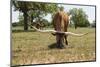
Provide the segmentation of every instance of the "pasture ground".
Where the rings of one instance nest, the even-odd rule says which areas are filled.
[[[12,39],[12,43],[11,47],[12,46],[11,50],[12,56],[11,54],[12,58],[12,65],[22,65],[26,64],[24,65],[31,64],[39,64],[54,63],[69,62],[86,61],[94,61],[96,60],[95,51],[96,50],[95,47],[96,47],[95,42],[95,28],[79,28],[75,30],[74,28],[70,28],[67,30],[73,32],[77,33],[81,33],[90,32],[89,34],[81,37],[69,36],[68,37],[68,43],[70,44],[63,49],[51,48],[47,47],[50,46],[54,43],[55,43],[55,36],[54,36],[49,33],[45,33],[35,32],[32,30],[27,31],[23,31],[21,27],[14,27],[16,28],[12,28],[12,34],[11,41]]]

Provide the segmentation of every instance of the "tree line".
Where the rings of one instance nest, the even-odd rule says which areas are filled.
[[[60,8],[58,5],[59,4],[50,3],[46,3],[36,2],[32,2],[22,1],[12,0],[12,6],[14,6],[14,11],[18,11],[23,13],[23,15],[20,15],[19,18],[19,22],[17,23],[12,23],[13,26],[19,25],[23,25],[24,26],[24,30],[28,30],[28,23],[30,23],[37,26],[38,28],[39,24],[41,28],[41,26],[46,27],[52,27],[52,22],[50,22],[47,20],[42,17],[44,17],[48,15],[48,14],[52,14],[51,15],[53,19],[53,15],[58,11],[58,9],[62,8],[63,9],[65,8],[61,6]],[[71,20],[70,23],[70,25],[74,25],[76,27],[74,28],[81,27],[88,27],[90,24],[88,18],[88,17],[84,11],[82,10],[84,9],[78,8],[80,9],[74,8],[72,9],[70,9],[68,13],[68,14],[72,16],[70,20]],[[93,25],[95,26],[95,21]]]

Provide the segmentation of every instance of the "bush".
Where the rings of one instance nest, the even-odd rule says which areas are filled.
[[[15,27],[17,26],[17,23],[12,23],[12,26]]]

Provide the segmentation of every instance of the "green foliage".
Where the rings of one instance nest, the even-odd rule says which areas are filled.
[[[71,21],[75,24],[75,28],[77,28],[77,26],[81,27],[85,27],[89,26],[88,16],[86,14],[81,8],[77,9],[78,8],[74,8],[70,10],[69,13],[71,15],[72,15]]]
[[[23,26],[24,24],[24,17],[21,15],[20,14],[18,20],[19,18],[19,22],[16,22],[12,23],[13,28],[14,27],[19,26]]]
[[[63,8],[65,7],[61,6],[59,7],[60,11],[63,11],[65,9]]]
[[[44,19],[42,19],[42,23],[46,26],[48,26],[48,22],[49,24],[48,20]]]
[[[51,14],[58,10],[58,5],[56,4],[49,4],[45,3],[33,2],[29,2],[21,1],[13,0],[12,2],[16,11],[17,10],[21,12],[22,12],[24,17],[23,20],[21,19],[20,17],[19,19],[21,24],[22,22],[23,21],[24,23],[24,27],[27,31],[28,26],[27,23],[29,22],[33,22],[33,20],[35,20],[39,21],[43,19],[43,17],[47,15],[47,13],[50,13]]]
[[[35,2],[31,2],[17,1],[13,0],[13,4],[15,8],[15,10],[20,10],[18,11],[24,12],[25,10],[30,12],[28,12],[30,16],[31,15],[33,14],[33,16],[37,17],[35,16],[39,17],[37,16],[43,14],[44,15],[45,14],[46,15],[48,13],[52,13],[56,11],[57,11],[58,7],[57,4],[51,4],[43,3],[39,2],[41,3]]]
[[[12,23],[12,27],[16,27],[17,25],[16,21],[15,23]]]
[[[24,24],[24,17],[21,15],[19,15],[19,19],[18,26],[23,26]]]

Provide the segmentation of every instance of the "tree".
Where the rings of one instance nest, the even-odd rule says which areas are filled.
[[[86,14],[81,8],[77,9],[78,8],[74,8],[70,10],[69,13],[71,16],[72,14],[71,21],[74,23],[75,27],[76,30],[77,26],[81,27],[85,27],[89,26],[88,16]]]
[[[15,8],[15,10],[18,10],[22,12],[23,13],[24,21],[24,30],[28,30],[28,23],[27,22],[28,18],[28,14],[27,13],[29,9],[30,4],[26,2],[19,1],[13,0],[12,2]]]
[[[15,6],[15,10],[18,10],[22,12],[23,13],[24,21],[24,30],[28,30],[28,19],[29,11],[31,11],[30,15],[31,19],[31,23],[33,19],[33,18],[37,18],[38,17],[39,18],[46,14],[47,13],[51,13],[57,9],[56,7],[58,6],[54,4],[45,4],[47,3],[43,4],[45,3],[32,2],[18,1],[14,0],[12,1],[14,6]]]
[[[37,3],[41,6],[38,7],[45,10],[33,10],[29,11],[30,21],[32,23],[34,19],[36,23],[37,21],[40,22],[41,25],[41,21],[42,23],[44,21],[43,16],[44,18],[47,14],[51,14],[51,15],[57,11],[58,9],[58,8],[57,4],[51,4],[41,3]]]

